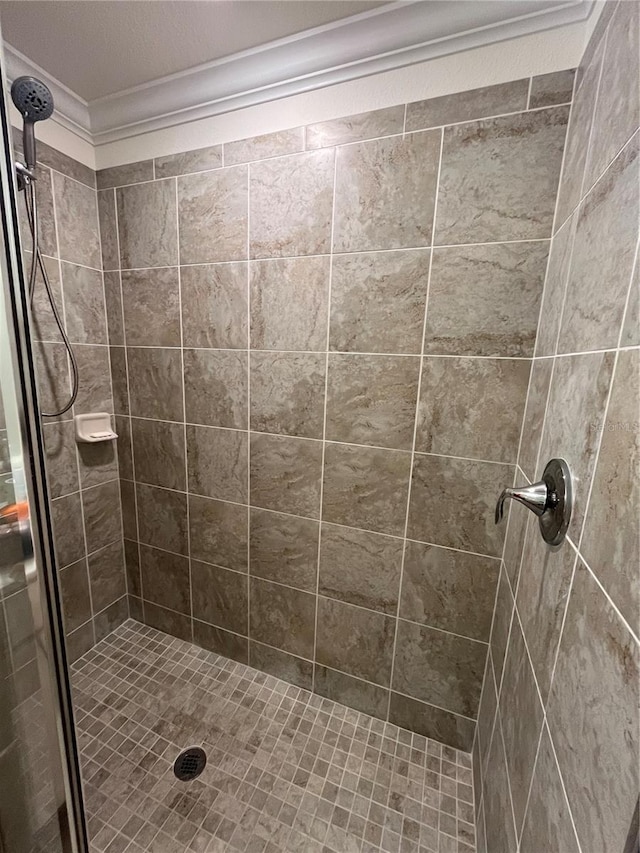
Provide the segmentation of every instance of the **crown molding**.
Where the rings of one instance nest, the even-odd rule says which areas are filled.
[[[444,3],[437,0],[415,0],[393,3],[168,76],[88,103],[5,43],[9,79],[24,74],[39,76],[51,88],[56,104],[55,121],[97,146],[294,95],[479,47],[586,20],[592,12],[595,0],[496,0],[481,3],[471,0]]]

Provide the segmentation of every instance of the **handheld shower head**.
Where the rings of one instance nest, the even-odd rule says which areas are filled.
[[[11,88],[11,95],[14,104],[23,117],[23,144],[25,163],[28,170],[34,169],[36,164],[36,151],[34,126],[35,122],[47,119],[52,115],[54,108],[53,96],[47,86],[36,78],[29,76],[22,76],[15,79]]]

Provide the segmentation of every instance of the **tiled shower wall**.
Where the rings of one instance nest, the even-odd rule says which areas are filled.
[[[43,143],[38,143],[37,189],[40,226],[41,249],[55,299],[77,357],[79,372],[79,393],[73,409],[60,417],[43,419],[47,472],[68,652],[72,661],[128,617],[117,456],[114,443],[75,445],[73,414],[94,411],[113,411],[95,181],[95,172]],[[32,333],[34,337],[41,408],[52,412],[68,400],[71,386],[68,360],[39,275],[36,283]],[[30,264],[31,238],[27,223],[22,193],[18,199],[26,274]],[[30,624],[26,589],[16,589],[16,606],[24,609],[16,614],[16,626]],[[36,680],[34,650],[29,642],[19,652]],[[20,156],[21,133],[15,131],[16,156]]]
[[[573,82],[570,70],[98,172],[98,192],[124,521],[125,551],[131,614],[146,623],[438,740],[469,750],[474,735],[503,544],[503,528],[493,526],[493,501],[503,485],[512,484],[542,295]]]
[[[537,480],[550,456],[563,456],[574,476],[575,504],[567,542],[557,550],[544,546],[535,522],[521,506],[514,507],[509,524],[474,752],[480,852],[531,853],[552,849],[566,853],[619,853],[637,850],[640,747],[638,738],[640,589],[638,585],[640,504],[640,341],[638,247],[640,178],[639,3],[621,2],[607,6],[580,69],[567,138],[566,153],[517,473],[520,482]]]

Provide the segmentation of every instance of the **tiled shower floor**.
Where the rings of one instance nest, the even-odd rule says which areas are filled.
[[[469,756],[309,693],[280,680],[129,620],[73,665],[72,677],[92,853],[247,851],[254,853],[345,851],[468,853],[474,851],[472,774]],[[173,760],[184,747],[202,744],[208,755],[207,767],[198,779],[184,784],[172,775]]]

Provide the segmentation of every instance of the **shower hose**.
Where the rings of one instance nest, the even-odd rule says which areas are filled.
[[[68,402],[61,408],[56,411],[48,412],[42,411],[40,415],[48,417],[57,417],[69,411],[75,402],[78,392],[78,370],[77,361],[54,298],[39,244],[38,227],[38,214],[35,179],[27,179],[24,188],[25,203],[28,223],[32,238],[32,253],[29,277],[29,298],[31,307],[33,308],[37,270],[40,269],[45,288],[52,312],[68,355],[72,374],[72,388]]]

